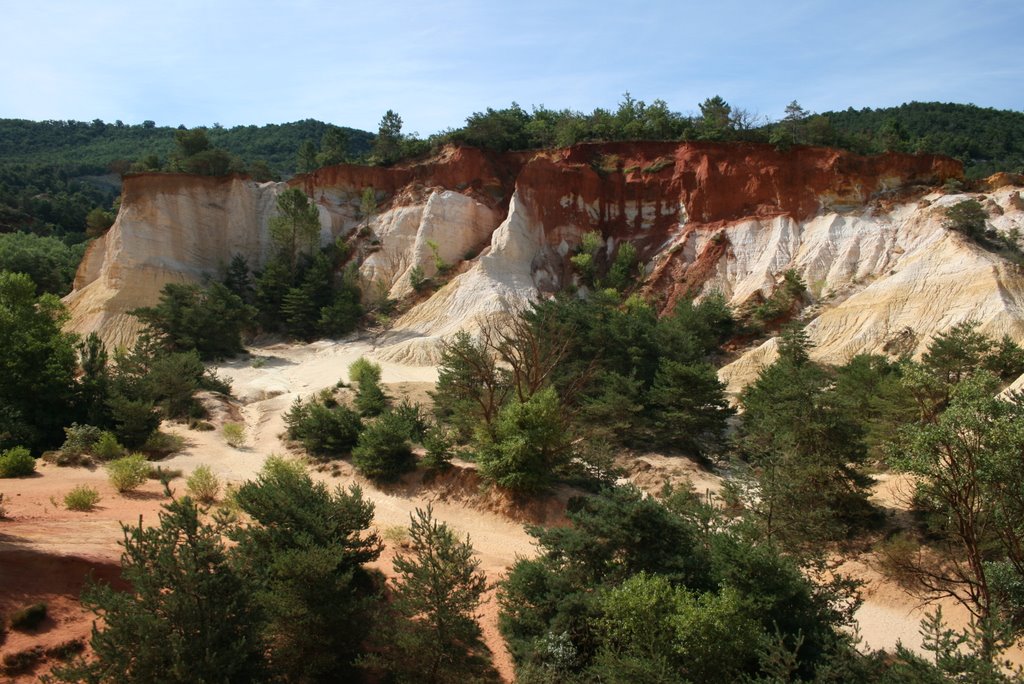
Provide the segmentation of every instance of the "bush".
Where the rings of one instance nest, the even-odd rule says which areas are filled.
[[[985,230],[987,215],[981,204],[975,200],[966,200],[948,207],[945,211],[944,227],[961,233],[976,241],[983,241],[985,237]]]
[[[244,425],[239,423],[225,423],[222,428],[222,433],[227,444],[235,448],[242,448],[245,444],[245,432]]]
[[[410,270],[410,284],[414,291],[421,292],[426,289],[430,282],[425,276],[423,268],[417,264]]]
[[[95,445],[103,434],[100,428],[90,425],[81,425],[73,422],[70,427],[64,427],[65,440],[60,449],[66,457],[73,458],[92,453]]]
[[[25,607],[15,612],[11,617],[10,625],[13,630],[26,631],[34,630],[40,626],[47,616],[47,605],[44,603],[37,603]]]
[[[423,439],[423,445],[426,451],[425,455],[421,460],[422,465],[429,470],[446,470],[450,465],[454,440],[452,435],[445,429],[439,426],[432,426],[426,432]]]
[[[35,472],[35,460],[27,448],[18,446],[0,453],[0,478],[10,478],[25,477],[31,475]]]
[[[185,446],[184,438],[179,435],[157,431],[152,433],[142,445],[141,450],[147,453],[158,456],[164,456],[182,450]]]
[[[304,403],[298,398],[284,417],[290,439],[298,440],[311,455],[328,457],[347,454],[355,445],[363,426],[360,416],[354,411],[344,406],[329,407],[317,402]]]
[[[116,436],[112,433],[108,431],[104,431],[93,446],[92,451],[93,455],[98,459],[102,461],[111,461],[125,456],[125,449],[117,440]]]
[[[91,511],[101,499],[99,492],[95,489],[84,485],[78,485],[64,496],[64,504],[68,510],[79,511]]]
[[[376,379],[368,378],[359,384],[355,400],[355,406],[363,416],[370,417],[380,415],[387,407],[387,397]]]
[[[190,494],[202,503],[211,503],[215,501],[220,489],[220,482],[209,466],[204,464],[197,467],[187,479],[187,487]]]
[[[349,365],[348,372],[350,382],[354,382],[361,385],[365,382],[380,382],[382,370],[379,364],[375,364],[364,357],[361,357]]]
[[[425,416],[419,404],[415,404],[404,398],[403,401],[397,406],[392,411],[398,421],[402,422],[405,426],[406,436],[413,442],[423,442],[427,428]]]
[[[123,493],[133,491],[143,484],[148,478],[150,467],[144,455],[136,453],[110,462],[107,466],[109,482],[118,492]]]
[[[381,416],[375,421],[367,426],[360,435],[356,446],[352,451],[352,462],[359,472],[368,478],[382,480],[394,480],[404,473],[415,468],[415,459],[408,439],[406,422],[397,414],[389,413]]]

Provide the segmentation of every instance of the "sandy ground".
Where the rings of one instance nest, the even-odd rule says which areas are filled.
[[[0,482],[9,518],[0,522],[0,611],[7,614],[31,601],[44,600],[51,606],[51,617],[38,634],[10,633],[0,647],[0,656],[41,644],[46,648],[88,634],[92,617],[77,604],[77,596],[89,571],[104,579],[116,577],[122,522],[155,524],[160,506],[165,500],[160,483],[150,482],[132,496],[119,495],[109,486],[103,469],[60,468],[40,462],[38,476]],[[369,341],[321,342],[307,345],[277,345],[255,349],[250,356],[217,365],[218,374],[231,382],[239,403],[224,406],[213,414],[218,430],[200,432],[173,424],[164,428],[185,438],[187,448],[159,463],[187,474],[204,463],[226,482],[240,482],[254,477],[269,454],[287,454],[282,414],[298,396],[304,398],[347,379],[347,366],[359,356],[374,357]],[[521,521],[557,522],[567,492],[541,510],[518,511],[477,492],[475,474],[468,468],[459,468],[448,478],[426,484],[416,475],[393,487],[377,488],[358,476],[346,462],[314,473],[314,477],[339,485],[359,484],[375,508],[375,525],[381,532],[408,524],[411,512],[430,503],[436,516],[470,539],[493,586],[517,558],[532,556],[536,550]],[[867,648],[892,648],[898,641],[911,648],[920,649],[919,622],[928,610],[877,571],[870,555],[849,560],[843,569],[866,582],[864,604],[857,615],[860,633]],[[632,470],[630,478],[647,491],[657,491],[664,482],[690,478],[698,492],[717,492],[722,480],[692,463],[649,454]],[[436,379],[436,369],[381,363],[384,381],[391,396],[422,400]],[[512,664],[497,629],[498,606],[492,592],[481,610],[481,624],[498,670],[506,681],[512,681]],[[907,481],[883,475],[876,488],[876,498],[894,517],[905,516]],[[103,498],[95,511],[84,513],[66,511],[60,503],[65,493],[79,483],[99,489]],[[224,421],[240,419],[245,423],[247,445],[235,449],[226,443],[219,428]],[[944,604],[944,613],[954,626],[965,623],[964,610]],[[388,573],[395,542],[391,543],[377,566]],[[183,479],[170,484],[177,493],[185,491]],[[31,675],[13,681],[34,681]]]

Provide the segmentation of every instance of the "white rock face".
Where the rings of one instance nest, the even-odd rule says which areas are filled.
[[[156,303],[163,285],[173,282],[200,282],[204,277],[213,276],[236,254],[243,254],[253,267],[263,262],[271,247],[267,224],[276,206],[276,197],[285,185],[270,183],[262,184],[240,179],[180,179],[168,176],[154,184],[154,190],[142,193],[125,203],[111,229],[91,245],[76,276],[74,290],[64,300],[71,314],[69,329],[82,334],[97,332],[109,348],[131,344],[139,330],[138,321],[127,311]]]
[[[461,330],[476,332],[489,322],[499,322],[501,317],[524,307],[537,296],[533,264],[544,248],[543,231],[530,222],[521,198],[513,195],[508,216],[493,233],[489,250],[472,265],[469,270],[455,277],[429,299],[415,307],[395,322],[392,332],[382,340],[383,349],[378,353],[379,357],[390,361],[416,365],[428,365],[437,363],[442,341]]]
[[[497,224],[497,217],[493,211],[479,202],[459,193],[445,190],[431,192],[425,204],[398,207],[387,211],[374,220],[374,230],[381,244],[381,249],[369,255],[360,268],[364,281],[387,291],[390,297],[398,299],[411,293],[410,273],[418,264],[427,278],[437,273],[431,242],[437,246],[437,257],[450,266],[462,261],[467,252],[476,252],[488,241]]]
[[[943,227],[943,209],[969,196],[928,196],[929,206],[901,205],[888,214],[855,216],[832,214],[817,217],[802,225],[783,218],[763,227],[744,222],[724,229],[733,247],[704,291],[719,289],[738,305],[759,288],[767,296],[784,270],[794,268],[804,277],[816,305],[806,331],[813,345],[812,359],[840,365],[859,353],[882,353],[888,343],[900,343],[909,353],[920,356],[935,335],[963,321],[976,320],[984,333],[997,338],[1007,334],[1017,341],[1024,340],[1024,274],[1021,269]],[[762,367],[777,358],[776,340],[770,340],[721,370],[720,375],[734,393],[754,379]],[[1004,211],[989,223],[1001,232],[1024,228],[1024,212],[1011,206],[1009,189],[1003,189],[986,197]]]
[[[977,320],[985,333],[1024,341],[1024,274],[1021,269],[943,227],[944,208],[968,198],[978,198],[989,213],[989,226],[1004,234],[1024,231],[1024,204],[1018,188],[1004,187],[984,195],[933,195],[888,209],[831,208],[804,222],[782,217],[737,221],[715,231],[683,225],[655,259],[669,252],[685,262],[694,262],[714,240],[727,239],[728,249],[701,273],[709,273],[701,292],[720,291],[737,307],[759,292],[770,297],[787,269],[796,269],[807,283],[812,304],[805,312],[814,359],[841,365],[857,353],[879,353],[899,342],[901,350],[920,355],[935,334],[965,320]],[[527,206],[531,193],[513,193],[506,220],[475,198],[451,190],[423,188],[407,193],[375,217],[370,227],[380,244],[361,264],[362,279],[397,299],[410,294],[409,272],[418,264],[428,278],[436,273],[432,243],[440,260],[457,267],[468,253],[482,253],[442,288],[401,317],[379,342],[378,358],[409,364],[431,365],[437,362],[441,342],[461,330],[476,331],[527,305],[557,284],[564,261],[581,226],[541,226],[536,208]],[[112,229],[90,247],[76,278],[75,290],[65,299],[71,313],[70,329],[83,334],[98,331],[109,347],[132,343],[139,325],[127,311],[156,303],[161,288],[168,282],[199,282],[218,273],[235,253],[244,255],[255,268],[265,262],[272,248],[267,227],[283,184],[258,184],[247,180],[161,176],[138,179]],[[341,187],[316,190],[324,241],[360,228],[359,187]],[[746,352],[720,372],[732,392],[738,391],[778,355],[775,339]],[[651,217],[645,208],[634,217],[642,234]]]

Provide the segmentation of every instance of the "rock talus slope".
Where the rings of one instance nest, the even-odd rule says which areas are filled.
[[[988,332],[1024,339],[1020,310],[1024,289],[1019,269],[942,228],[943,208],[968,197],[934,192],[943,181],[963,175],[959,163],[944,157],[894,154],[866,157],[824,148],[798,147],[788,151],[747,143],[607,143],[534,153],[491,153],[470,148],[447,148],[433,159],[389,168],[340,165],[293,179],[319,206],[323,240],[350,236],[363,281],[364,297],[410,295],[409,273],[418,265],[429,278],[440,264],[455,273],[438,290],[409,309],[380,340],[379,356],[404,363],[435,363],[440,342],[458,330],[476,330],[497,317],[573,283],[569,259],[585,231],[600,232],[608,259],[625,240],[633,244],[647,269],[643,289],[667,312],[679,298],[719,290],[737,307],[771,295],[787,269],[797,269],[810,287],[809,331],[818,358],[839,363],[859,352],[891,350],[918,352],[936,332],[965,319],[977,319]],[[238,252],[258,267],[271,253],[266,227],[283,184],[257,184],[242,178],[143,175],[126,179],[122,210],[110,232],[91,246],[67,301],[76,332],[98,331],[109,344],[128,343],[138,331],[129,309],[155,303],[165,282],[197,281],[212,276]],[[981,197],[993,228],[1004,232],[1022,227],[1024,202],[1009,175]],[[722,372],[735,390],[773,356],[773,340],[748,351]],[[369,216],[360,209],[362,194],[372,186],[377,206]]]

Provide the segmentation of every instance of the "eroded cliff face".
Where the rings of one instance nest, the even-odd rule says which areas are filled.
[[[624,240],[633,243],[647,269],[643,290],[666,310],[680,297],[720,290],[737,306],[772,293],[785,270],[793,267],[805,278],[813,301],[809,329],[819,359],[840,363],[856,353],[895,347],[919,351],[936,332],[967,318],[978,319],[986,330],[1024,340],[1020,311],[1024,290],[1019,270],[942,228],[942,208],[965,197],[928,194],[946,179],[961,176],[959,163],[943,157],[900,155],[865,157],[823,148],[798,148],[784,152],[765,145],[697,143],[585,144],[552,152],[492,154],[469,148],[450,148],[429,161],[386,169],[342,165],[294,179],[319,205],[323,241],[345,234],[355,241],[366,297],[410,295],[409,273],[417,264],[431,277],[438,257],[457,272],[444,286],[397,319],[377,355],[406,363],[434,364],[442,340],[459,330],[473,330],[572,282],[568,258],[587,230],[601,233],[609,258]],[[163,283],[211,277],[238,252],[258,267],[271,254],[267,226],[283,184],[257,184],[247,180],[147,175],[127,178],[121,212],[109,233],[90,248],[67,302],[72,312],[71,327],[80,332],[98,331],[109,344],[128,343],[138,330],[128,310],[155,303]],[[996,229],[1024,228],[1024,205],[1011,179],[983,195]],[[722,372],[734,390],[773,357],[773,341],[747,352]],[[360,197],[367,186],[375,189],[378,208],[371,217],[360,213]]]

